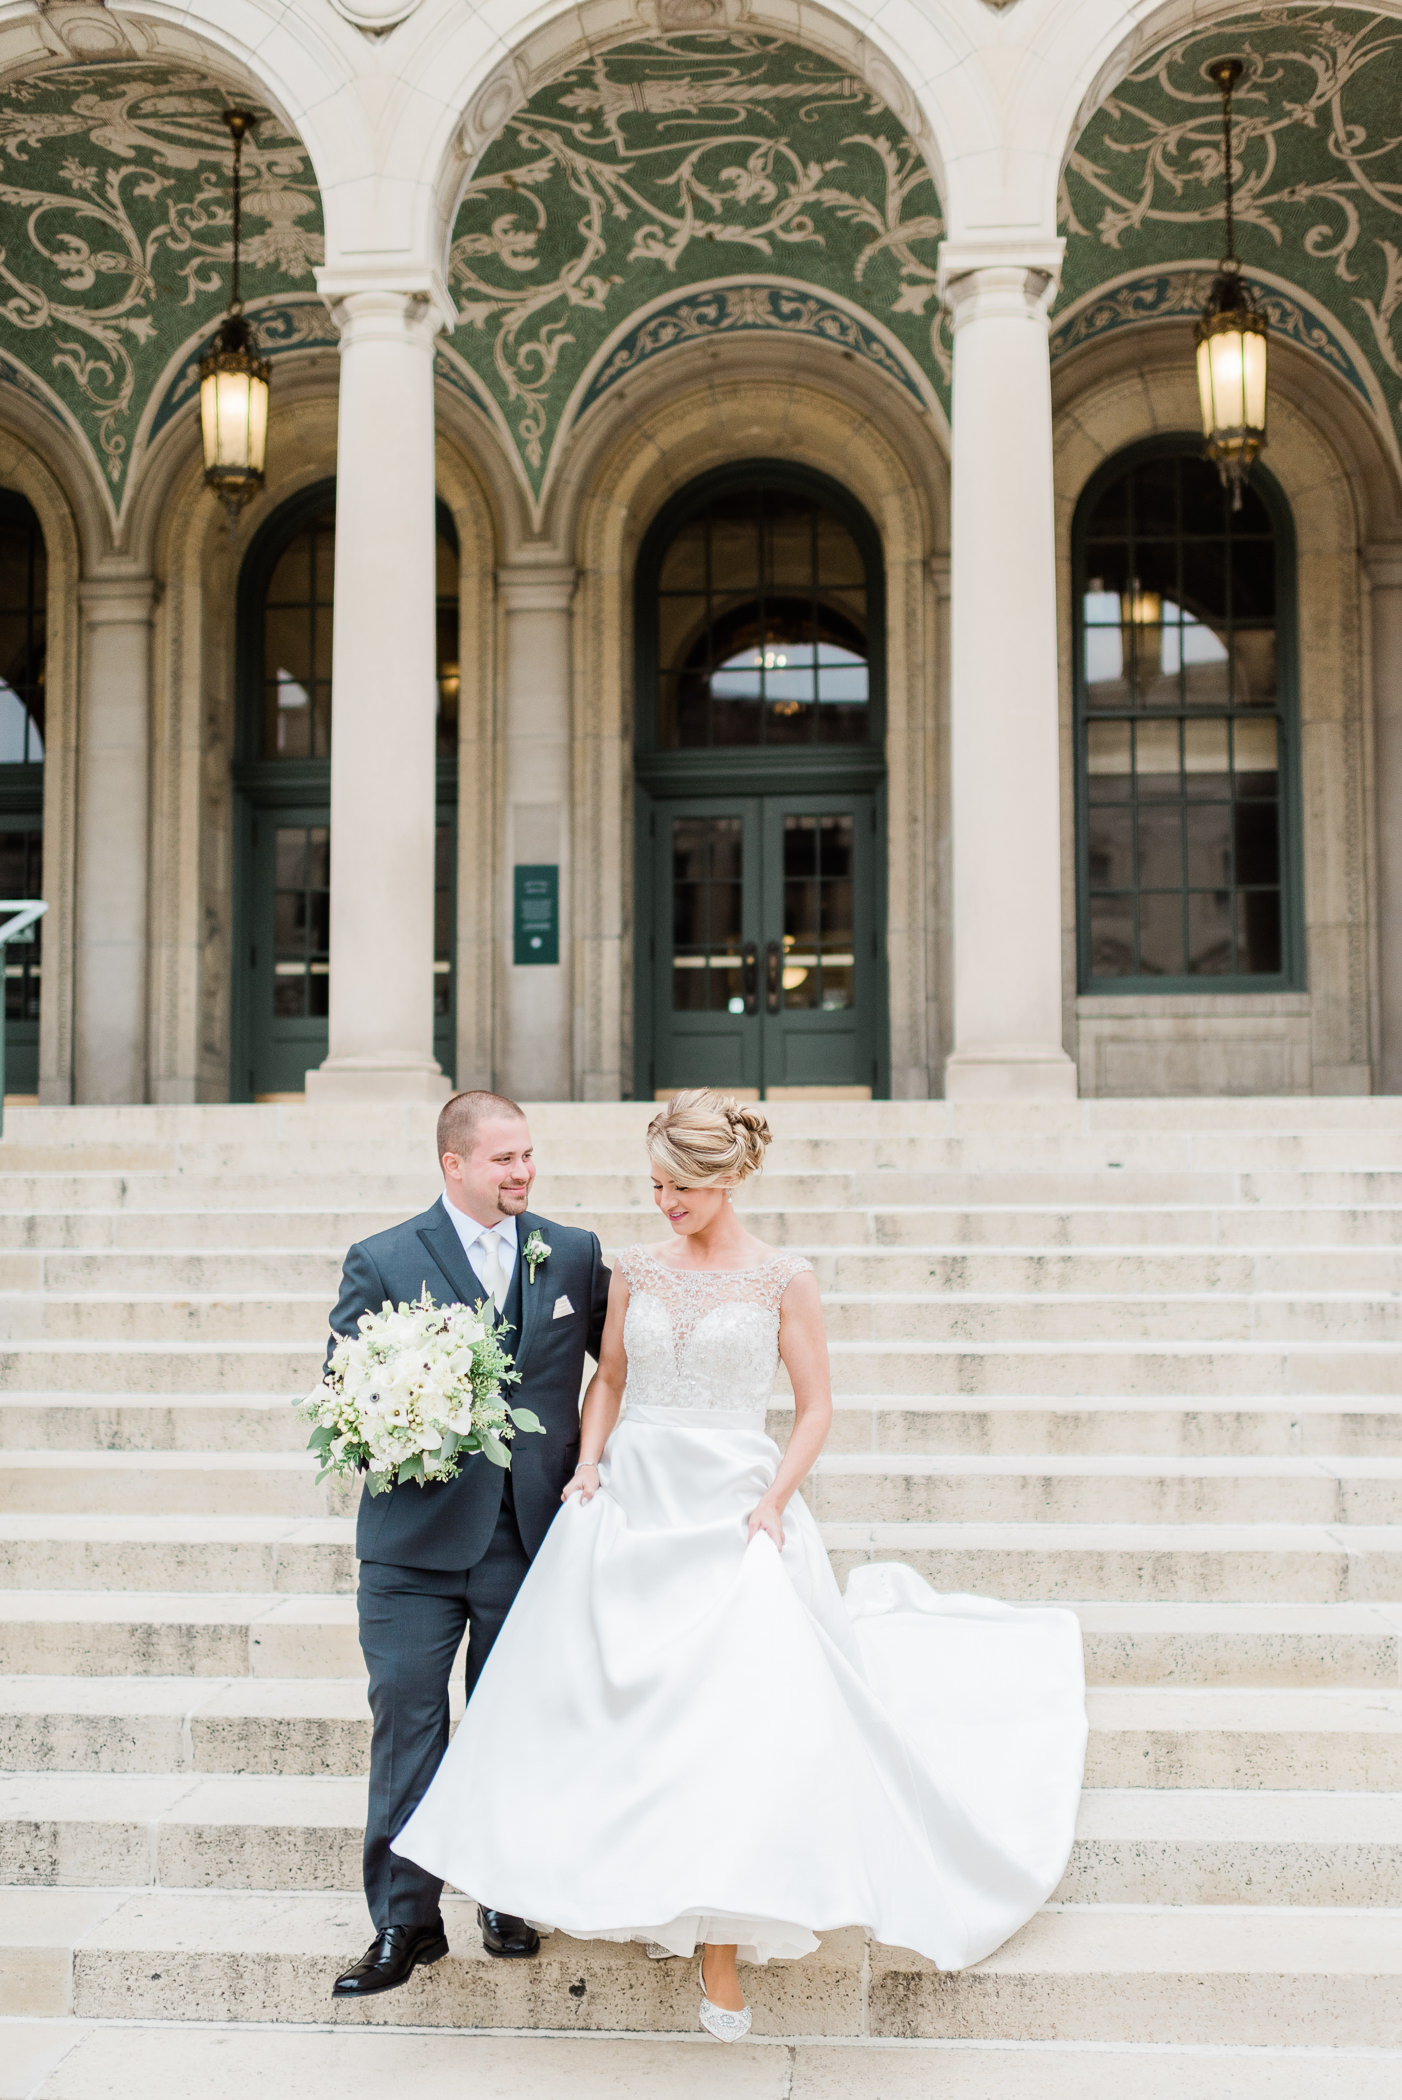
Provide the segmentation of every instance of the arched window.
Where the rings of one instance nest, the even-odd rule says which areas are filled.
[[[869,744],[878,672],[872,644],[879,621],[871,571],[880,569],[869,526],[841,492],[820,493],[812,480],[752,468],[738,484],[716,479],[658,523],[639,577],[640,603],[650,615],[644,648],[657,676],[653,749],[686,750],[717,746],[792,750],[797,745]]]
[[[235,1091],[249,1097],[299,1092],[305,1070],[325,1057],[330,975],[330,776],[335,558],[335,483],[324,483],[295,498],[270,519],[250,549],[240,580],[240,717],[235,781],[244,807],[240,856],[241,982],[236,1000]],[[456,773],[459,681],[459,554],[451,513],[439,505],[435,553],[438,696],[438,806],[435,836],[435,1055],[452,1071]],[[393,741],[396,695],[384,695],[383,736]]]
[[[40,898],[43,888],[42,814],[45,707],[47,572],[45,541],[37,516],[24,496],[0,489],[0,898]],[[4,952],[7,1041],[6,1085],[11,1092],[32,1092],[37,1085],[42,920],[29,941],[11,943]]]
[[[1109,463],[1088,486],[1077,509],[1074,530],[1079,985],[1083,991],[1276,990],[1300,983],[1293,626],[1293,541],[1288,509],[1267,474],[1257,468],[1236,512],[1216,472],[1188,439],[1137,447]]]

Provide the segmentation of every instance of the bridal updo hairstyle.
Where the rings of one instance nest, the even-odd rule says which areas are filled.
[[[646,1146],[651,1160],[665,1171],[679,1190],[739,1183],[760,1170],[772,1135],[766,1119],[758,1110],[712,1090],[696,1088],[679,1092],[649,1123]]]

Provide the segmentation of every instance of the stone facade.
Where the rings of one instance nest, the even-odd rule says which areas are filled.
[[[883,1085],[893,1096],[1369,1092],[1402,1086],[1402,457],[1397,446],[1402,313],[1385,120],[1393,18],[1360,8],[1141,12],[1099,0],[872,10],[854,0],[599,0],[520,11],[470,0],[31,3],[0,5],[0,164],[28,231],[6,262],[15,297],[0,316],[0,485],[31,503],[48,547],[43,973],[37,1088],[44,1102],[238,1099],[247,900],[239,798],[240,576],[260,533],[291,499],[337,477],[336,740],[331,759],[330,1014],[313,1090],[439,1094],[449,1081],[600,1101],[634,1093],[641,939],[634,852],[635,568],[650,523],[696,477],[748,459],[785,461],[839,481],[874,524],[884,572]],[[1270,471],[1295,521],[1302,975],[1287,988],[1087,994],[1078,984],[1071,530],[1078,498],[1099,466],[1133,444],[1196,429],[1190,322],[1221,242],[1216,100],[1199,73],[1219,45],[1247,55],[1238,145],[1243,253],[1272,323]],[[273,367],[267,485],[231,529],[202,482],[194,364],[229,294],[223,105],[257,109],[245,218],[248,308]],[[429,1040],[433,964],[430,522],[434,495],[458,543],[454,1071],[439,1071]],[[512,959],[513,868],[559,866],[560,962],[526,969]]]

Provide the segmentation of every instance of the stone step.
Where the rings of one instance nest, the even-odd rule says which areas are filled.
[[[1232,1167],[1214,1161],[1197,1168],[1116,1167],[1115,1163],[1040,1167],[1023,1159],[947,1170],[912,1168],[908,1146],[900,1146],[892,1165],[772,1165],[741,1201],[744,1209],[868,1208],[1032,1204],[1134,1206],[1203,1205],[1373,1209],[1402,1203],[1402,1167]],[[309,1189],[334,1177],[339,1209],[394,1209],[403,1217],[428,1208],[442,1188],[431,1164],[378,1168],[362,1155],[298,1170],[252,1155],[232,1169],[198,1167],[188,1171],[7,1171],[0,1153],[0,1212],[127,1211],[262,1209],[279,1212],[305,1208]],[[569,1168],[541,1174],[533,1192],[533,1208],[561,1219],[576,1211],[623,1210],[648,1215],[656,1232],[646,1162],[640,1157],[612,1170]]]
[[[208,1773],[360,1777],[368,1767],[370,1724],[363,1678],[239,1676],[0,1676],[0,1770],[75,1773]],[[1110,1689],[1091,1687],[1088,1697],[1091,1730],[1085,1783],[1093,1788],[1318,1789],[1402,1793],[1402,1691]]]
[[[213,1678],[358,1678],[362,1670],[354,1596],[310,1593],[64,1589],[0,1590],[0,1671],[102,1680],[110,1676],[194,1680]],[[1374,1668],[1363,1682],[1385,1681],[1386,1630],[1369,1623],[1354,1669]],[[190,1684],[190,1699],[199,1698],[202,1685]]]
[[[857,1562],[898,1557],[942,1591],[972,1590],[1016,1600],[1061,1599],[1262,1602],[1282,1595],[1301,1603],[1402,1601],[1402,1525],[941,1523],[825,1522],[822,1530],[840,1580]],[[355,1580],[352,1519],[332,1517],[41,1515],[0,1516],[0,1587],[12,1589],[164,1589],[350,1592]]]
[[[825,1523],[822,1530],[839,1581],[859,1561],[903,1560],[941,1591],[970,1590],[1015,1601],[1074,1599],[1196,1602],[1265,1602],[1283,1596],[1300,1603],[1402,1600],[1402,1526],[1294,1526],[1286,1524],[1029,1524]],[[6,1528],[27,1521],[11,1517]]]
[[[933,1172],[1034,1167],[1046,1172],[1083,1166],[1159,1170],[1271,1165],[1286,1169],[1349,1166],[1371,1169],[1402,1165],[1402,1131],[1371,1113],[1334,1128],[1243,1124],[1232,1127],[1167,1122],[1135,1125],[1129,1118],[1059,1128],[1028,1126],[1007,1103],[998,1119],[975,1125],[930,1104],[903,1102],[857,1110],[856,1104],[825,1104],[833,1113],[820,1124],[786,1124],[776,1103],[766,1105],[774,1136],[770,1167],[837,1167],[848,1170],[909,1165]],[[180,1140],[141,1132],[124,1139],[110,1131],[85,1140],[56,1128],[50,1134],[7,1131],[0,1159],[9,1171],[155,1174],[236,1173],[252,1161],[268,1161],[288,1175],[344,1170],[349,1151],[363,1169],[412,1171],[434,1161],[432,1125],[424,1125],[412,1135],[377,1129],[345,1118],[273,1137],[256,1127],[219,1132],[192,1125]],[[579,1104],[560,1104],[575,1112],[560,1120],[538,1109],[532,1131],[542,1179],[567,1160],[575,1170],[616,1170],[621,1159],[644,1154],[647,1105],[619,1104],[627,1113],[609,1122]]]
[[[0,1885],[20,1886],[325,1891],[352,1889],[359,1882],[366,1788],[364,1777],[54,1772],[0,1774]],[[1395,1793],[1089,1790],[1082,1796],[1075,1845],[1057,1899],[1076,1903],[1285,1904],[1397,1908],[1402,1894],[1402,1797]]]
[[[1402,1457],[1402,1398],[1385,1396],[1348,1410],[1328,1396],[1242,1402],[1213,1395],[1188,1397],[1171,1404],[1094,1395],[1077,1404],[1056,1396],[985,1396],[970,1402],[958,1395],[902,1396],[894,1405],[886,1394],[839,1393],[828,1448],[829,1453],[952,1454],[1019,1457],[1088,1455]],[[0,1394],[0,1450],[174,1452],[303,1452],[307,1437],[287,1395],[182,1393],[148,1401],[131,1394],[14,1392]],[[779,1395],[768,1417],[769,1432],[782,1443],[791,1428],[792,1412]]]
[[[0,2100],[187,2100],[243,2100],[257,2090],[307,2100],[381,2100],[408,2093],[423,2100],[603,2100],[887,2100],[1062,2100],[1224,2100],[1394,2100],[1402,2069],[1402,2050],[1194,2046],[867,2040],[794,2042],[772,2037],[753,2038],[740,2057],[708,2047],[703,2036],[434,2033],[380,2029],[185,2027],[68,2020],[5,2023]]]
[[[1113,1456],[1040,1458],[905,1454],[894,1456],[827,1455],[804,1486],[811,1506],[822,1520],[943,1523],[1252,1524],[1387,1525],[1402,1520],[1402,1458]],[[114,1486],[104,1502],[97,1475],[101,1464],[125,1465],[126,1456],[80,1456],[69,1462],[78,1473],[85,1463],[95,1467],[87,1501],[64,1503],[64,1467],[44,1473],[45,1454],[10,1454],[13,1471],[0,1470],[0,1507],[8,1490],[11,1508],[121,1507],[122,1489]],[[26,1463],[45,1486],[29,1500]],[[260,1476],[250,1475],[250,1489],[261,1489]]]
[[[345,1518],[42,1516],[0,1516],[0,1589],[63,1589],[86,1593],[129,1590],[238,1591],[350,1594],[355,1588],[354,1522]]]
[[[822,1290],[840,1293],[1004,1294],[1258,1292],[1381,1294],[1402,1292],[1402,1247],[1214,1248],[1151,1247],[1055,1249],[835,1245],[814,1241],[809,1251]],[[101,1292],[129,1297],[223,1298],[297,1293],[332,1303],[338,1288],[345,1245],[189,1252],[174,1249],[0,1252],[0,1292],[48,1293],[61,1298]],[[609,1238],[606,1255],[620,1243]]]
[[[803,1490],[820,1519],[841,1523],[1255,1524],[1385,1526],[1402,1516],[1402,1457],[1048,1457],[906,1454],[894,1455],[834,1454],[822,1458]],[[198,1515],[284,1517],[352,1514],[359,1500],[358,1482],[317,1482],[317,1461],[304,1450],[261,1452],[8,1450],[0,1470],[0,1513],[40,1515]]]
[[[101,1679],[139,1675],[178,1678],[358,1678],[362,1668],[353,1595],[203,1591],[161,1592],[81,1588],[0,1590],[0,1672]],[[1088,1681],[1093,1685],[1140,1688],[1357,1688],[1380,1694],[1402,1684],[1402,1603],[1325,1603],[1114,1602],[1065,1599],[1082,1619]]]
[[[1395,1911],[1252,1907],[1071,1906],[1048,1909],[978,1968],[950,1977],[908,1952],[865,1944],[856,1932],[829,1933],[816,1956],[744,1972],[758,2034],[1120,2043],[1131,2032],[1138,2043],[1394,2048],[1402,2016],[1402,1915]],[[370,1937],[360,1897],[21,1889],[0,1895],[0,1980],[29,2015],[93,2019],[325,2023],[330,1980]],[[449,1898],[444,1909],[452,1950],[447,1959],[337,2021],[376,2026],[695,2032],[694,1965],[649,1962],[641,1947],[550,1938],[536,1963],[495,1963],[482,1954],[468,1904]]]
[[[1279,1343],[1240,1341],[939,1341],[835,1340],[831,1345],[832,1382],[836,1394],[883,1392],[892,1397],[987,1394],[1047,1398],[1104,1396],[1394,1396],[1402,1393],[1402,1351],[1387,1342],[1334,1340]],[[320,1373],[324,1343],[315,1337],[301,1347],[289,1342],[140,1342],[12,1341],[0,1346],[0,1392],[143,1395],[281,1393],[294,1400],[308,1390]]]
[[[762,1186],[744,1206],[747,1225],[767,1242],[801,1248],[938,1249],[1053,1254],[1080,1251],[1192,1250],[1204,1253],[1354,1250],[1378,1255],[1402,1245],[1402,1204],[1378,1206],[1187,1202],[1170,1205],[1074,1202],[1048,1189],[1034,1201],[942,1203],[929,1191],[922,1203],[849,1206],[835,1203],[775,1208]],[[226,1201],[210,1208],[0,1210],[0,1251],[9,1259],[123,1252],[171,1257],[310,1250],[338,1261],[348,1244],[401,1222],[410,1210],[380,1199],[330,1211],[299,1203],[234,1205]],[[658,1240],[656,1210],[648,1202],[564,1210],[542,1199],[546,1213],[597,1232],[606,1250]]]
[[[1394,1344],[1402,1335],[1402,1292],[1141,1291],[1137,1292],[1017,1291],[1004,1292],[900,1291],[892,1288],[825,1292],[824,1306],[830,1342],[1008,1342],[1031,1341],[1202,1344],[1324,1342]],[[122,1293],[0,1292],[0,1343],[58,1341],[97,1348],[146,1342],[324,1346],[327,1317],[335,1295],[335,1284],[314,1292]]]
[[[317,1486],[317,1460],[306,1449],[288,1452],[138,1452],[8,1451],[0,1471],[0,1511],[63,1514],[207,1513],[216,1515],[311,1516],[352,1513],[359,1500],[359,1483],[330,1482]]]
[[[1402,1404],[1383,1396],[1353,1409],[1327,1397],[1249,1401],[1214,1395],[1184,1397],[1175,1403],[1091,1395],[1078,1403],[1059,1396],[985,1396],[969,1401],[957,1395],[904,1396],[894,1405],[886,1394],[837,1394],[833,1426],[826,1449],[832,1454],[953,1454],[1031,1458],[1058,1455],[1270,1458],[1274,1456],[1369,1457],[1402,1455]],[[32,1422],[43,1432],[29,1443],[74,1444],[79,1438],[65,1429],[68,1410],[17,1409],[12,1424],[0,1399],[0,1443],[21,1441],[20,1426]],[[782,1443],[792,1423],[792,1411],[776,1404],[769,1415],[770,1434]],[[93,1416],[112,1443],[127,1423],[126,1411],[116,1418],[110,1408]],[[199,1419],[179,1419],[180,1443],[193,1446]],[[173,1410],[152,1410],[153,1425],[177,1417]]]

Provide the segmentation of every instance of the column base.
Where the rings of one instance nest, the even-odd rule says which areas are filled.
[[[452,1084],[436,1063],[396,1062],[379,1059],[338,1058],[305,1072],[305,1092],[308,1105],[329,1105],[347,1101],[422,1102],[441,1104],[454,1092]]]
[[[1014,1101],[1074,1100],[1077,1096],[1077,1069],[1072,1059],[1060,1048],[990,1046],[986,1049],[953,1052],[945,1066],[945,1097],[953,1100]]]

